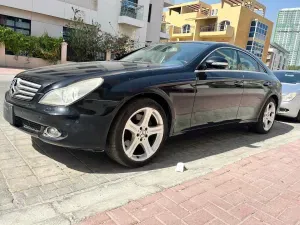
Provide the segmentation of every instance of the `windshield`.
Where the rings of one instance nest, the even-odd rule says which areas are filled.
[[[207,48],[210,46],[206,43],[167,43],[165,44],[159,44],[147,47],[137,51],[121,59],[121,61],[134,62],[141,62],[158,64],[165,65],[184,65],[189,63]]]
[[[293,84],[300,83],[300,72],[288,71],[274,71],[274,73],[276,76],[280,81],[280,82],[285,83],[289,83]]]

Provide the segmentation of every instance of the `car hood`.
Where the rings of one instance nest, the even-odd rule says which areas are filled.
[[[286,83],[282,83],[282,93],[285,94],[296,92],[296,93],[300,93],[300,83],[294,84]]]
[[[28,70],[17,75],[17,77],[36,83],[41,84],[44,86],[70,78],[73,80],[79,80],[83,78],[81,77],[107,76],[129,72],[153,69],[154,68],[159,68],[162,66],[157,64],[139,63],[135,63],[119,61],[96,61],[98,62],[78,63],[70,63],[61,65],[57,65],[44,67]]]

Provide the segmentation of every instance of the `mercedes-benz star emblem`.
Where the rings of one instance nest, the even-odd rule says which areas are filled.
[[[10,92],[11,96],[14,96],[16,93],[17,79],[18,78],[14,78],[10,86]]]

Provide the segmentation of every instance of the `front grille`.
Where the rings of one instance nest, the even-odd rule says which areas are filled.
[[[18,122],[19,127],[23,127],[22,128],[31,132],[37,133],[41,131],[42,127],[41,125],[27,120],[22,118],[17,117],[16,119]]]
[[[11,94],[13,98],[21,99],[22,100],[29,101],[33,99],[33,98],[36,94],[41,86],[41,85],[31,82],[24,80],[20,78],[15,78],[12,82],[10,89],[10,94]]]

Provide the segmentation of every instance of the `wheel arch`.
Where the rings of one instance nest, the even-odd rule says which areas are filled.
[[[258,118],[260,114],[261,116],[262,110],[263,110],[266,103],[270,98],[273,98],[275,100],[276,104],[276,110],[278,110],[280,106],[279,105],[279,98],[276,94],[272,93],[273,94],[270,94],[268,98],[266,98],[261,107],[258,115]]]
[[[171,101],[169,97],[166,93],[161,90],[157,89],[159,90],[151,90],[139,93],[136,94],[128,98],[118,107],[117,112],[114,116],[113,120],[111,121],[115,121],[115,117],[116,119],[120,114],[122,110],[122,109],[135,100],[139,98],[148,98],[153,100],[160,104],[161,106],[164,110],[166,114],[168,120],[169,136],[172,135],[175,118],[175,112]],[[113,125],[113,122],[110,125],[108,134],[110,132]]]
[[[269,97],[269,98],[273,98],[275,100],[276,104],[276,108],[277,110],[280,106],[279,105],[279,99],[277,95],[274,94]]]

